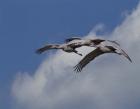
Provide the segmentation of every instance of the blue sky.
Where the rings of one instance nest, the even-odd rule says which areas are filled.
[[[0,0],[0,47],[1,51],[0,62],[1,67],[0,70],[1,75],[0,78],[0,108],[10,109],[12,104],[11,101],[11,95],[10,91],[12,82],[14,80],[15,76],[18,72],[24,72],[28,71],[31,74],[36,70],[44,58],[46,58],[46,55],[41,55],[39,56],[34,53],[36,49],[46,43],[60,43],[66,38],[73,36],[83,36],[87,35],[92,28],[98,24],[102,23],[106,26],[105,31],[108,32],[112,31],[113,29],[123,21],[125,17],[123,15],[124,12],[131,12],[137,5],[139,0],[81,0]]]

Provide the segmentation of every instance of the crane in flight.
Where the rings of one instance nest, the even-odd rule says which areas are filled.
[[[36,50],[36,53],[40,54],[48,50],[53,49],[60,49],[64,51],[69,53],[73,52],[81,56],[83,55],[77,51],[76,48],[78,48],[82,46],[87,46],[94,47],[105,40],[101,39],[82,39],[78,37],[71,37],[73,38],[69,38],[65,40],[65,43],[61,44],[48,44]]]
[[[83,71],[82,70],[86,65],[97,57],[103,54],[108,53],[116,53],[116,54],[125,56],[130,62],[132,62],[131,58],[127,55],[123,49],[121,49],[120,45],[116,42],[115,41],[105,40],[101,42],[97,45],[96,44],[96,49],[92,51],[88,54],[74,67],[74,71],[79,72]]]

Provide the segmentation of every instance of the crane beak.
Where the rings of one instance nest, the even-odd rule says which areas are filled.
[[[127,55],[125,51],[121,49],[122,53],[120,53],[124,56],[132,63],[132,62],[131,58]]]

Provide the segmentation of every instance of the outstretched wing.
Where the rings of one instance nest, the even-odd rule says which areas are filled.
[[[113,41],[107,40],[109,41],[116,44],[116,45],[120,46],[120,45],[117,41]]]
[[[71,37],[73,38],[69,38],[64,41],[67,43],[74,40],[81,40],[81,38],[77,37]]]
[[[122,55],[125,56],[132,64],[132,60],[131,59],[125,51],[121,49]]]
[[[102,54],[104,54],[104,52],[99,49],[101,48],[97,48],[91,52],[84,57],[74,68],[74,71],[78,72],[82,72],[80,71],[91,61],[96,57]]]
[[[48,44],[50,45],[45,45],[45,46],[40,48],[36,50],[36,53],[39,54],[43,53],[45,51],[52,49],[57,49],[59,45],[52,45]]]

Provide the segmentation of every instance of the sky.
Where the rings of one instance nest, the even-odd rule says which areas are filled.
[[[133,109],[140,109],[140,95],[139,78],[140,74],[138,74],[140,70],[137,64],[140,64],[140,60],[138,56],[140,49],[139,45],[140,39],[140,33],[138,29],[140,26],[140,9],[139,0],[107,0],[105,1],[97,0],[34,0],[0,0],[0,47],[1,51],[0,62],[1,67],[0,70],[0,108],[13,109],[57,109],[86,109],[84,108],[93,109],[93,108],[100,109]],[[124,59],[115,55],[109,57],[106,55],[100,58],[87,66],[81,74],[79,75],[74,74],[72,67],[82,58],[72,54],[68,54],[61,51],[55,52],[51,51],[47,53],[40,55],[35,54],[35,50],[46,43],[63,43],[65,38],[74,37],[72,36],[89,37],[101,37],[109,39],[118,40],[121,44],[128,52],[134,61],[132,65]],[[87,51],[87,48],[81,48],[81,52]]]

